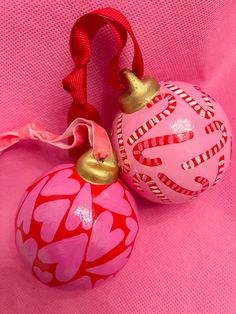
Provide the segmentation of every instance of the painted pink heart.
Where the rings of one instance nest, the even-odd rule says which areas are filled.
[[[34,187],[34,189],[33,190],[29,192],[27,196],[23,202],[19,212],[18,215],[17,221],[17,225],[19,228],[22,223],[23,223],[23,230],[26,234],[27,233],[29,232],[32,218],[33,211],[35,206],[35,203],[41,190],[48,179],[48,177],[47,177],[43,179]]]
[[[55,174],[49,181],[40,193],[44,196],[59,195],[70,195],[74,194],[78,192],[80,188],[80,183],[76,180],[72,178],[68,178],[73,174],[73,171],[69,169],[65,169]]]
[[[111,185],[97,196],[98,197],[94,198],[94,202],[104,208],[108,209],[108,210],[122,215],[129,216],[130,216],[132,211],[131,208],[130,204],[124,198],[124,189],[120,183],[116,181],[116,183]]]
[[[43,241],[50,242],[52,241],[66,212],[69,207],[70,203],[71,202],[67,199],[61,199],[59,200],[49,201],[42,204],[38,206],[35,210],[34,215],[34,219],[39,222],[42,222],[42,225],[40,233]]]
[[[106,263],[102,264],[98,266],[87,269],[87,272],[100,275],[111,275],[117,272],[127,263],[132,248],[130,245],[126,250],[115,258]]]
[[[93,288],[91,280],[89,276],[84,276],[71,282],[67,284],[65,284],[61,286],[63,289],[65,288],[69,290],[78,289],[82,290],[89,289]]]
[[[66,221],[65,226],[68,231],[72,231],[76,229],[80,224],[82,221],[82,225],[85,230],[91,229],[93,221],[92,208],[93,210],[92,204],[92,200],[91,187],[89,183],[86,183],[81,189],[75,199],[72,205]]]
[[[55,275],[57,279],[63,282],[67,281],[73,278],[79,269],[84,257],[85,250],[88,240],[87,234],[80,234],[80,235],[69,238],[52,243],[44,247],[39,250],[38,255],[39,259],[44,263],[49,264],[57,264],[56,268]]]
[[[35,266],[34,268],[33,266],[33,270],[35,274],[40,281],[44,283],[48,283],[52,281],[53,277],[53,275],[49,272],[45,271],[41,271],[41,269]]]
[[[126,220],[126,225],[129,230],[130,230],[125,242],[125,246],[126,244],[127,246],[133,242],[137,234],[138,230],[138,225],[136,221],[132,218],[128,217]]]
[[[114,248],[123,240],[124,236],[124,232],[120,229],[116,229],[112,231],[111,230],[113,226],[113,217],[111,213],[106,211],[99,215],[94,224],[91,235],[87,252],[86,260],[90,262],[96,260],[110,251]]]
[[[17,230],[16,235],[16,245],[18,250],[22,257],[23,256],[25,258],[26,262],[32,265],[35,259],[37,252],[37,250],[38,246],[36,241],[32,238],[29,239],[24,242],[23,243],[22,235],[20,230]]]

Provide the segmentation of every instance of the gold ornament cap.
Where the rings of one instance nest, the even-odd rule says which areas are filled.
[[[115,153],[114,152],[109,156],[103,160],[98,160],[94,157],[93,150],[94,149],[90,149],[79,158],[76,166],[76,170],[79,175],[86,181],[93,184],[102,185],[112,184],[112,183],[116,182],[119,174],[119,170]]]
[[[133,72],[127,69],[122,70],[122,75],[128,88],[124,93],[120,95],[119,100],[121,107],[123,112],[130,114],[137,111],[141,109],[148,103],[151,101],[153,96],[159,91],[160,87],[158,83],[154,78],[150,77],[144,77],[143,79],[139,79]]]

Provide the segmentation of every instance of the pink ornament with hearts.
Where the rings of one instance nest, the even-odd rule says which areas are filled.
[[[111,278],[125,265],[130,256],[138,230],[137,210],[134,200],[123,183],[118,179],[115,183],[108,185],[99,185],[90,183],[83,179],[77,172],[74,164],[65,164],[50,171],[29,187],[21,205],[16,220],[16,245],[22,257],[30,267],[35,277],[45,284],[52,286],[60,286],[70,289],[80,288],[82,289],[94,287]]]
[[[232,141],[232,134],[229,122],[222,108],[213,98],[196,86],[182,82],[163,82],[157,83],[153,78],[145,78],[141,81],[131,72],[126,69],[123,73],[129,88],[120,98],[121,108],[114,120],[111,133],[114,150],[116,151],[121,170],[121,175],[124,180],[132,189],[145,198],[158,203],[181,203],[194,198],[211,188],[218,182],[229,165]]]

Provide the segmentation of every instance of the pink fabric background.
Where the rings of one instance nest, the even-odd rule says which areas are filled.
[[[236,313],[236,187],[235,183],[236,163],[233,157],[230,170],[213,190],[191,203],[178,206],[161,206],[139,199],[141,230],[130,262],[113,281],[92,291],[82,292],[66,292],[45,287],[32,278],[23,268],[19,261],[14,242],[14,219],[18,203],[26,187],[41,173],[60,163],[68,161],[68,153],[37,143],[22,143],[0,156],[0,313],[7,313],[215,313]],[[68,47],[70,29],[77,18],[89,10],[108,5],[121,9],[131,22],[144,53],[146,73],[155,75],[159,79],[183,80],[199,84],[220,102],[228,115],[235,133],[236,105],[234,101],[236,96],[235,82],[236,68],[236,3],[232,0],[187,1],[183,0],[133,1],[96,0],[92,1],[46,1],[6,0],[0,3],[0,131],[5,131],[33,120],[55,132],[63,130],[66,125],[66,113],[71,101],[70,97],[62,88],[61,80],[72,68]],[[108,128],[117,109],[116,98],[112,89],[107,87],[105,67],[112,54],[110,33],[104,29],[93,43],[94,56],[89,67],[89,99],[100,111]],[[123,55],[123,64],[130,65],[133,46],[129,45]]]

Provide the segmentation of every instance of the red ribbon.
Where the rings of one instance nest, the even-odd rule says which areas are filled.
[[[109,80],[112,86],[116,89],[121,90],[125,88],[124,84],[120,82],[118,66],[120,56],[127,40],[127,32],[129,33],[134,45],[134,56],[132,66],[132,70],[140,79],[143,75],[143,60],[141,51],[135,36],[128,21],[120,11],[112,8],[104,8],[89,13],[79,18],[72,28],[70,39],[70,47],[71,55],[75,64],[75,68],[63,81],[64,88],[69,92],[70,92],[74,99],[78,100],[80,104],[85,104],[87,101],[86,84],[86,68],[91,56],[91,41],[98,31],[105,25],[109,25],[115,38],[116,46],[116,53],[111,62],[109,68]]]
[[[71,123],[76,117],[82,117],[96,122],[102,125],[100,117],[96,109],[87,102],[87,65],[91,56],[91,41],[99,30],[106,25],[110,27],[114,36],[116,44],[116,54],[112,59],[108,69],[109,81],[114,88],[118,90],[123,90],[125,87],[121,80],[119,73],[119,59],[127,40],[127,32],[130,36],[134,45],[134,55],[132,65],[132,70],[140,79],[143,75],[143,60],[141,51],[135,36],[128,21],[121,12],[113,8],[105,8],[103,9],[95,10],[79,18],[74,25],[71,32],[70,41],[70,50],[75,66],[74,70],[63,80],[63,86],[72,96],[74,101],[68,112],[68,122]],[[85,144],[81,151],[88,148]],[[74,155],[78,155],[77,150]]]

